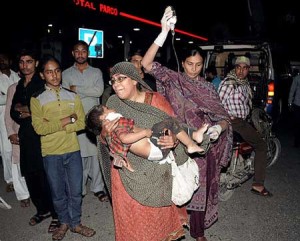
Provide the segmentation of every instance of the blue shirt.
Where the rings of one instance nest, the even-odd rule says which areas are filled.
[[[217,91],[219,87],[219,85],[221,82],[221,80],[219,76],[214,76],[213,81],[212,79],[212,83],[215,87]]]

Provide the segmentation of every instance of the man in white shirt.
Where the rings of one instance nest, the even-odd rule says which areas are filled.
[[[4,178],[7,184],[6,191],[10,192],[14,191],[13,185],[12,174],[12,164],[11,160],[12,156],[12,145],[9,140],[8,137],[4,119],[5,113],[7,94],[7,90],[9,86],[15,83],[20,79],[17,73],[10,69],[11,61],[8,55],[0,53],[0,58],[0,149],[3,166],[4,172]]]
[[[85,114],[95,105],[98,105],[104,89],[104,84],[102,71],[98,68],[95,68],[89,65],[88,60],[88,56],[89,52],[87,43],[83,41],[77,41],[73,47],[72,54],[75,62],[74,65],[63,71],[62,76],[62,86],[75,92],[80,96],[83,106]],[[87,195],[86,186],[89,177],[91,180],[90,189],[101,202],[109,200],[104,190],[104,183],[98,159],[98,152],[96,144],[92,142],[88,136],[86,131],[81,131],[78,135],[83,166],[83,184],[82,195]]]

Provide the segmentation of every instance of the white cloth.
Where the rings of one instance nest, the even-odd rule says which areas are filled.
[[[147,159],[151,161],[158,161],[162,159],[163,157],[162,151],[156,146],[152,143],[150,139],[149,138],[147,139],[150,144],[150,151],[149,155]]]
[[[8,77],[7,75],[0,72],[0,149],[3,166],[4,174],[4,178],[7,183],[11,183],[12,181],[11,159],[12,153],[12,146],[8,138],[8,136],[4,118],[5,116],[6,103],[7,95],[7,91],[10,85],[11,85],[18,82],[19,78],[19,77],[16,72],[15,72],[11,70],[11,75]]]
[[[199,176],[199,169],[198,165],[195,160],[189,157],[187,161],[183,164],[179,166],[176,164],[174,155],[171,150],[167,157],[163,160],[158,163],[163,164],[167,163],[171,164],[173,180],[172,185],[172,202],[176,205],[181,206],[185,204],[190,201],[194,193],[199,187],[200,183]]]
[[[20,146],[18,145],[13,144],[12,147],[11,163],[12,163],[11,169],[12,171],[12,180],[16,197],[17,197],[17,200],[23,200],[29,198],[30,195],[27,186],[26,182],[24,177],[22,177],[20,169]],[[7,131],[7,137],[11,136],[9,135],[17,134],[19,129],[19,125],[10,117],[10,110],[14,93],[16,89],[17,83],[13,83],[15,84],[10,85],[7,90],[7,97],[5,113],[5,123]]]
[[[11,170],[12,162],[12,146],[8,138],[7,133],[7,132],[4,120],[5,111],[3,111],[0,115],[0,148],[1,156],[3,167],[4,175],[4,179],[6,182],[7,183],[12,183],[12,168]]]
[[[177,20],[177,16],[173,16],[173,12],[171,7],[169,5],[165,10],[164,14],[161,20],[161,26],[162,30],[155,40],[154,43],[159,46],[162,47],[168,35],[168,33],[172,26],[173,31],[174,29],[174,27]]]
[[[118,118],[119,118],[123,116],[119,113],[114,112],[110,112],[109,115],[108,113],[105,119],[110,120],[108,121],[112,121]]]
[[[11,74],[9,78],[6,74],[3,74],[0,70],[0,106],[5,106],[6,102],[6,96],[8,88],[11,85],[18,82],[20,78],[17,73],[12,70],[11,69]],[[1,112],[5,109],[0,109],[0,113]]]
[[[200,182],[199,179],[199,169],[198,165],[194,159],[190,158],[188,158],[188,160],[183,164],[179,166],[177,166],[176,162],[174,161],[173,160],[171,164],[172,168],[173,183],[172,188],[172,200],[175,205],[181,206],[185,204],[190,201],[194,193],[199,187]]]
[[[10,111],[12,103],[12,100],[18,83],[13,83],[15,84],[10,85],[7,91],[7,97],[5,113],[4,119],[7,132],[7,138],[12,135],[17,134],[18,134],[19,129],[19,125],[12,119],[10,115]],[[19,145],[12,145],[12,163],[15,164],[20,163],[20,149]]]
[[[14,189],[17,200],[21,200],[28,199],[30,196],[25,179],[21,174],[20,168],[20,164],[19,163],[17,164],[12,163],[12,176]]]
[[[1,196],[0,198],[0,208],[7,209],[11,209],[12,208]]]
[[[217,140],[222,131],[222,129],[220,125],[213,125],[215,126],[211,126],[207,131],[207,135],[209,135],[210,139],[213,141]]]

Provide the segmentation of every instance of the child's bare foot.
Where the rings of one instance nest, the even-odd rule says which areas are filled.
[[[203,135],[207,130],[209,125],[207,124],[203,124],[203,126],[201,127],[193,133],[193,138],[198,144],[202,142],[203,140]]]
[[[190,154],[199,152],[198,153],[204,152],[204,149],[199,146],[195,143],[192,144],[187,146],[187,152]]]

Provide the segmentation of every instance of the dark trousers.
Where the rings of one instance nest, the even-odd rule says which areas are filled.
[[[57,218],[57,215],[54,209],[48,181],[46,175],[44,171],[36,171],[34,172],[26,173],[24,177],[25,177],[26,182],[32,203],[34,204],[37,210],[37,214],[41,215],[45,214],[49,212],[51,213],[52,218]]]
[[[294,123],[294,145],[295,147],[299,147],[300,145],[300,106],[294,105],[293,106]]]
[[[237,119],[232,121],[232,123],[233,131],[238,132],[244,140],[250,144],[254,149],[255,150],[254,167],[254,177],[253,182],[259,184],[264,184],[265,176],[266,172],[267,158],[267,146],[261,135],[257,132],[255,128],[248,123],[247,121],[241,119]]]
[[[190,211],[190,233],[191,237],[195,238],[195,239],[199,237],[203,237],[205,233],[205,225],[204,223],[205,221],[206,207],[205,210],[201,211]],[[210,169],[210,165],[207,165],[206,178],[206,202],[207,204],[210,188],[211,184],[212,174]]]
[[[191,237],[195,238],[195,239],[199,237],[203,237],[204,236],[204,232],[205,228],[204,225],[205,215],[205,211],[190,211],[190,233]]]

